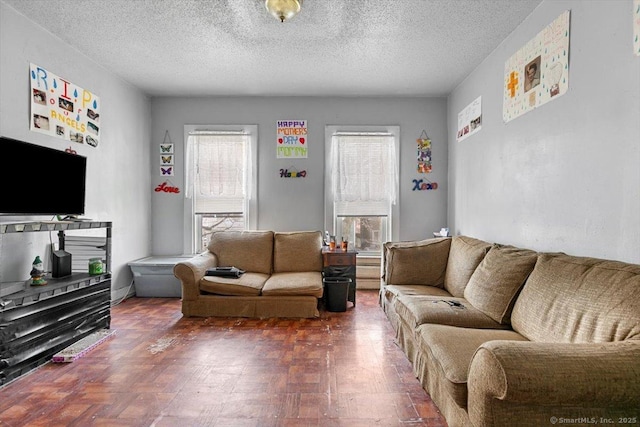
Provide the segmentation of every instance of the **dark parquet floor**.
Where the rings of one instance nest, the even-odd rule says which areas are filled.
[[[334,313],[323,311],[318,319],[184,318],[180,311],[180,300],[176,298],[131,298],[113,307],[111,328],[116,331],[114,336],[72,363],[48,363],[0,388],[0,427],[115,426],[197,427],[210,426],[249,427],[348,426],[446,426],[446,422],[413,374],[410,363],[394,342],[394,334],[379,305],[376,290],[358,290],[356,308],[350,302],[346,312]]]

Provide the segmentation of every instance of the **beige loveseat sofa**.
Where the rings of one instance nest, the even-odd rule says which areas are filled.
[[[640,424],[640,265],[554,253],[538,253],[531,250],[490,243],[465,236],[411,242],[391,242],[384,245],[380,302],[396,332],[398,343],[412,363],[415,373],[451,426],[544,426],[556,424],[631,423]]]
[[[323,294],[322,267],[322,233],[318,231],[286,232],[260,231],[225,231],[213,233],[207,251],[174,266],[174,274],[182,283],[182,313],[186,316],[225,316],[259,318],[282,317],[309,318],[319,316],[318,303]],[[207,269],[220,266],[233,267],[246,271],[238,278],[229,278],[205,275]]]

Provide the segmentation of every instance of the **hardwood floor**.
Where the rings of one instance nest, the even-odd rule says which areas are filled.
[[[180,311],[180,300],[176,298],[131,298],[113,308],[111,328],[117,330],[114,336],[74,362],[46,364],[0,389],[0,427],[45,426],[163,426],[178,427],[225,426],[258,427],[281,426],[446,426],[446,422],[413,374],[410,363],[394,342],[393,332],[378,303],[377,290],[358,290],[356,308],[349,302],[347,311],[340,313],[321,312],[319,319],[184,318]]]

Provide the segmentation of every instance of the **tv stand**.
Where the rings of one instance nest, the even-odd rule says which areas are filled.
[[[93,221],[89,218],[83,217],[75,215],[67,215],[62,218],[58,217],[59,220],[62,221],[83,222],[88,221]]]
[[[6,294],[0,293],[0,386],[49,361],[56,353],[98,330],[110,327],[111,287],[111,222],[89,221],[49,221],[37,222],[20,222],[0,223],[0,238],[3,234],[51,231],[57,231],[60,240],[64,243],[64,233],[69,230],[102,228],[106,231],[105,258],[105,269],[103,274],[93,276],[88,274],[88,270],[81,272],[74,272],[69,276],[58,278],[47,277],[47,286],[30,286],[24,282],[10,283],[0,283],[0,291],[18,285],[17,291]]]

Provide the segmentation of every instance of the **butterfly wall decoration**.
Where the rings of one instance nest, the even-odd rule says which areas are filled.
[[[161,165],[173,165],[173,155],[161,155]]]
[[[174,161],[174,145],[171,140],[168,130],[165,133],[165,137],[163,141],[160,145],[160,176],[174,176],[174,167],[173,169]]]

